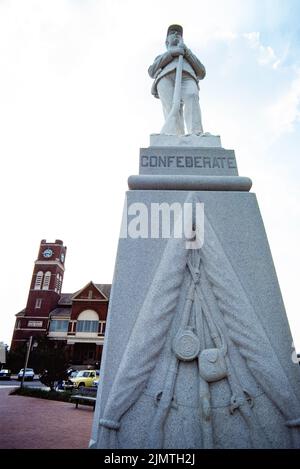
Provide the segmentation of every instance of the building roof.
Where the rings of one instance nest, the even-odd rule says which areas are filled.
[[[63,306],[71,306],[72,304],[72,297],[74,296],[82,290],[79,290],[73,293],[62,293],[58,302],[58,305]],[[109,300],[111,288],[111,284],[93,284],[100,290]]]
[[[111,288],[111,284],[95,284],[95,285],[109,300],[110,296]]]
[[[75,293],[62,293],[58,302],[59,305],[72,305],[72,298],[74,294]]]
[[[25,311],[25,307],[24,309],[17,313],[15,316],[24,316]]]
[[[70,317],[71,312],[71,308],[65,307],[61,308],[55,308],[55,309],[51,311],[50,315],[51,319],[53,316],[58,317]]]
[[[81,291],[79,289],[77,292],[73,293],[61,293],[58,303],[59,306],[72,306],[72,297]],[[110,298],[111,284],[94,284],[104,295],[105,297]],[[24,316],[24,314],[26,310],[26,308],[25,308],[19,312],[15,315],[16,317],[20,316]],[[50,313],[52,314],[55,310],[54,310]]]

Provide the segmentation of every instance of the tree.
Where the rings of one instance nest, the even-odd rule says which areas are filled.
[[[36,339],[37,345],[31,353],[29,363],[30,361],[30,366],[34,368],[36,372],[40,372],[41,374],[40,381],[44,384],[48,386],[53,390],[56,382],[66,378],[66,371],[68,364],[65,354],[65,347],[64,342],[52,341],[47,338],[43,337]]]
[[[13,372],[19,372],[22,367],[24,366],[24,362],[26,353],[26,343],[22,343],[18,348],[13,350],[9,350],[7,354],[7,360],[6,367],[9,369]]]

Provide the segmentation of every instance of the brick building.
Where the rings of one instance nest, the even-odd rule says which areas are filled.
[[[110,291],[111,284],[97,284],[90,282],[80,290],[74,293],[61,293],[65,268],[66,248],[61,240],[57,240],[53,243],[42,240],[39,249],[38,257],[34,264],[34,268],[26,307],[16,315],[16,321],[12,340],[11,349],[15,350],[31,337],[46,336],[53,341],[64,341],[69,361],[75,364],[92,364],[101,360]]]

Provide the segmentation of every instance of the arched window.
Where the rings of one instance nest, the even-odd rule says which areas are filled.
[[[79,316],[78,315],[76,331],[78,333],[97,333],[98,331],[99,319],[98,315],[95,311],[91,310],[86,310],[82,312],[81,312]]]
[[[59,273],[58,275],[57,273],[56,278],[55,291],[59,293],[60,279]]]
[[[60,274],[59,279],[59,294],[61,292],[62,286],[62,277]]]
[[[51,273],[52,272],[48,271],[45,273],[43,285],[43,290],[48,290],[49,288],[51,277]]]
[[[41,288],[43,277],[44,273],[41,271],[39,271],[36,275],[36,277],[34,289],[36,290],[40,290]]]

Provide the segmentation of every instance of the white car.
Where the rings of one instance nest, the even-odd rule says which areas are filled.
[[[8,369],[1,369],[0,372],[0,379],[5,379],[9,380],[11,377],[11,371]]]
[[[26,368],[25,371],[24,380],[29,380],[33,381],[35,374],[33,369],[31,368]],[[21,369],[18,374],[18,380],[22,380],[23,375],[24,371],[24,369]]]

